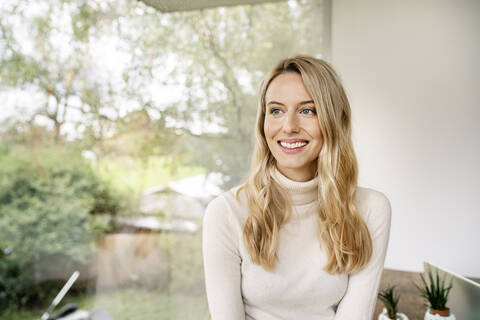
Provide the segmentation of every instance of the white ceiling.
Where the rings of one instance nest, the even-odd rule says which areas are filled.
[[[148,5],[153,7],[162,12],[186,11],[193,10],[218,7],[221,6],[231,6],[249,4],[256,4],[270,2],[274,2],[287,1],[285,0],[140,0]]]

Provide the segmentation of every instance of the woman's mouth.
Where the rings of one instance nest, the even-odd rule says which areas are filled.
[[[282,140],[278,141],[278,143],[280,147],[285,153],[292,154],[302,151],[308,143],[308,141],[295,139],[296,140],[285,141],[287,140]]]

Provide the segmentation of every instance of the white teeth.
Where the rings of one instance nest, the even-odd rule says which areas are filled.
[[[307,143],[308,142],[303,142],[289,143],[281,141],[280,142],[281,146],[291,149],[296,148],[302,147],[306,145]]]

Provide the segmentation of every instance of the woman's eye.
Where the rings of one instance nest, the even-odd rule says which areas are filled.
[[[302,114],[309,115],[315,115],[316,113],[315,109],[311,108],[304,108],[306,109],[302,109],[301,112]]]
[[[271,108],[270,110],[270,114],[275,115],[277,115],[281,113],[281,109],[277,108]]]

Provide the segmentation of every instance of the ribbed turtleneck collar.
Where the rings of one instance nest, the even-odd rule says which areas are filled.
[[[308,204],[318,199],[318,178],[313,179],[305,182],[300,182],[294,181],[284,176],[276,167],[273,174],[273,179],[281,186],[286,189],[290,196],[293,205],[303,205]]]

